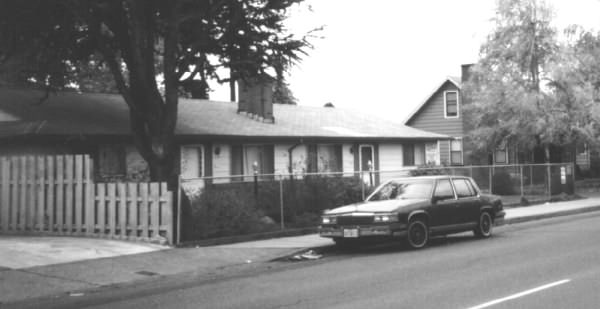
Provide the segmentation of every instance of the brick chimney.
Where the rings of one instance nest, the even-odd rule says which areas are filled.
[[[475,65],[473,64],[465,64],[461,65],[461,83],[465,83],[470,77],[470,69]]]
[[[263,122],[274,123],[273,106],[273,84],[268,82],[244,81],[240,80],[238,83],[239,90],[238,101],[238,113],[244,113],[250,117]]]

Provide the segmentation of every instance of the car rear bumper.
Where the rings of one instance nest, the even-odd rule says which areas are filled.
[[[504,210],[497,212],[494,218],[494,225],[499,226],[504,224],[504,219],[506,214]]]
[[[401,223],[394,223],[396,224],[384,225],[352,226],[319,226],[319,234],[321,237],[338,238],[351,238],[374,237],[402,237],[406,236],[406,225]]]

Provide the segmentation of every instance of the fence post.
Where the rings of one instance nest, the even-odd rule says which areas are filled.
[[[369,183],[370,187],[373,187],[373,165],[371,160],[368,161],[369,175]]]
[[[361,185],[362,199],[364,202],[365,198],[365,190],[364,175],[364,171],[359,171],[359,177]]]
[[[281,230],[284,230],[285,226],[284,225],[284,209],[283,190],[283,176],[281,173],[279,179],[280,199],[280,220]]]
[[[550,163],[546,163],[547,168],[546,169],[547,175],[548,193],[548,198],[550,199],[552,195],[551,188],[552,190],[551,183],[551,168]]]
[[[255,207],[258,208],[258,162],[255,161],[253,164],[254,186],[254,191]]]
[[[181,189],[182,191],[181,184],[181,175],[178,175],[177,196],[177,229],[176,244],[179,244],[181,240]]]
[[[493,184],[493,174],[492,176],[493,172],[491,165],[489,168],[489,190],[490,192],[488,193],[492,194],[493,192],[493,188],[492,190]]]
[[[523,165],[519,165],[520,173],[520,186],[521,194],[521,198],[523,198],[524,194],[523,173]]]
[[[576,194],[576,182],[575,165],[576,163],[574,162],[570,164],[572,168],[571,170],[572,174],[573,188],[572,193],[573,195]]]
[[[9,230],[9,224],[10,220],[9,216],[10,198],[10,161],[5,157],[0,157],[2,177],[1,179],[2,191],[1,189],[0,211],[0,216],[2,228],[5,232]]]

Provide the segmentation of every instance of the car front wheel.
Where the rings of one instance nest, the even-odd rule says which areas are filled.
[[[486,238],[491,236],[492,232],[493,221],[489,212],[485,211],[480,214],[478,224],[474,231],[475,236],[482,238]]]
[[[420,220],[414,220],[409,223],[407,230],[407,242],[410,247],[414,249],[418,249],[422,248],[427,244],[429,236],[429,232],[426,223]]]

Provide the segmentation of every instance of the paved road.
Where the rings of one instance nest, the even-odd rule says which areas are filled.
[[[76,298],[63,298],[28,304],[46,308],[56,307],[135,308],[392,308],[597,308],[600,303],[600,214],[580,215],[496,228],[494,238],[478,241],[468,234],[437,239],[425,250],[412,251],[396,246],[381,246],[344,252],[327,249],[322,260],[296,263],[278,262],[264,268],[214,280],[171,280],[147,289],[124,287],[118,291],[114,289]]]

